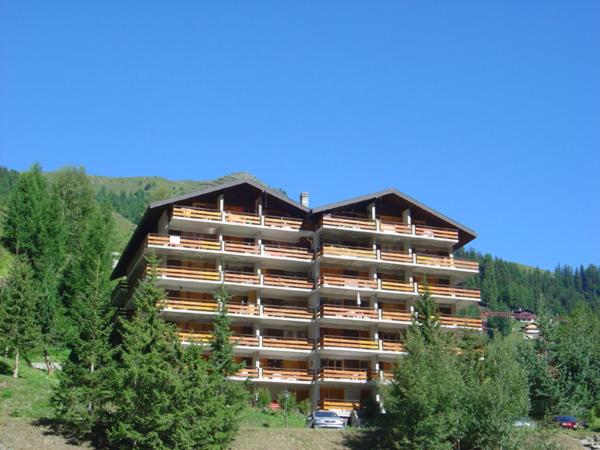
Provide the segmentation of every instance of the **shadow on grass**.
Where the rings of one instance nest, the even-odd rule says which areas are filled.
[[[0,374],[3,375],[11,375],[12,373],[12,368],[6,361],[2,360],[0,360]]]
[[[102,437],[97,434],[93,434],[85,438],[81,438],[72,433],[68,432],[62,425],[61,422],[53,418],[44,417],[30,421],[32,425],[44,429],[41,433],[45,436],[61,436],[70,445],[78,445],[85,444],[94,449],[103,449],[107,448],[107,443]]]
[[[343,442],[346,447],[352,450],[368,450],[384,449],[386,448],[381,438],[382,435],[380,429],[375,427],[369,427],[367,428],[359,428],[352,432],[344,435],[344,440]]]

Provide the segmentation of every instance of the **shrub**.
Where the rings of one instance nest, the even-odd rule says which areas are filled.
[[[280,406],[282,411],[287,409],[287,412],[294,412],[298,410],[298,403],[297,398],[295,392],[288,391],[288,397],[286,402],[285,395],[285,391],[280,391],[277,397],[277,401]]]
[[[297,404],[298,411],[303,415],[306,416],[311,412],[311,403],[309,399],[305,399]]]
[[[261,409],[263,410],[267,409],[270,405],[272,401],[272,399],[270,391],[266,388],[259,388],[256,392],[256,406]]]

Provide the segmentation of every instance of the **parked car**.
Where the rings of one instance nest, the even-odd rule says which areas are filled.
[[[333,428],[337,429],[344,428],[346,424],[347,420],[341,417],[335,412],[331,411],[318,410],[310,414],[307,419],[306,427],[311,428]]]
[[[579,425],[578,426],[577,418],[574,416],[555,416],[554,418],[554,422],[560,426],[561,428],[570,429],[577,429]]]

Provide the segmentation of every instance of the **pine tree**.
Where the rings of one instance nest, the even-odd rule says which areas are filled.
[[[0,299],[0,317],[4,318],[0,324],[0,333],[3,337],[3,343],[14,358],[13,377],[18,379],[20,357],[32,352],[36,345],[39,337],[39,331],[36,321],[36,300],[37,294],[33,280],[33,271],[24,257],[18,255],[14,261],[5,284],[2,288]]]
[[[231,335],[230,321],[227,312],[227,305],[230,297],[223,286],[213,293],[213,296],[219,305],[219,314],[213,319],[213,336],[211,342],[211,351],[210,356],[211,366],[225,377],[233,376],[241,367],[240,364],[235,363],[233,348],[233,344],[231,340]]]
[[[419,299],[415,303],[415,316],[414,320],[416,327],[413,327],[413,331],[418,331],[424,338],[427,343],[433,340],[435,334],[440,327],[439,318],[439,310],[437,305],[431,297],[429,290],[427,288],[424,293],[420,295]]]

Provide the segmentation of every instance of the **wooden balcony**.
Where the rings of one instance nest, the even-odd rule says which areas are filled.
[[[387,341],[383,340],[381,341],[382,345],[382,350],[386,351],[397,352],[404,352],[405,350],[405,346],[401,342],[393,341]]]
[[[219,309],[219,305],[216,301],[212,300],[196,299],[184,298],[172,297],[168,297],[161,306],[165,308],[173,309],[197,311],[208,312],[217,312]]]
[[[412,256],[408,253],[403,251],[397,250],[383,250],[383,248],[380,252],[380,256],[381,260],[385,261],[405,263],[412,263],[413,261]]]
[[[174,278],[182,278],[199,280],[210,281],[221,281],[221,275],[219,271],[215,269],[201,268],[189,268],[177,266],[158,266],[156,269],[158,275]]]
[[[482,329],[482,322],[480,318],[474,318],[462,317],[446,315],[440,315],[439,319],[441,324],[445,326],[456,327],[461,328],[465,328]]]
[[[251,347],[259,347],[259,337],[255,335],[232,335],[230,339],[232,343],[236,346]]]
[[[353,337],[331,336],[322,336],[319,343],[319,347],[323,349],[326,348],[337,348],[354,349],[375,350],[379,349],[379,341],[371,338],[357,338]]]
[[[393,233],[400,234],[412,234],[412,225],[408,224],[389,216],[379,216],[380,230],[383,232]]]
[[[242,378],[253,378],[251,379],[259,378],[259,371],[257,368],[247,367],[239,370],[235,375],[235,377]]]
[[[234,224],[253,225],[257,226],[260,225],[272,228],[295,230],[300,230],[302,226],[302,219],[265,215],[259,215],[254,213],[250,213],[233,211],[222,211],[214,209],[175,205],[172,210],[172,217],[177,218],[183,218],[225,222]]]
[[[274,286],[291,288],[306,289],[311,289],[314,287],[314,283],[308,278],[292,276],[281,275],[263,274],[263,281],[264,285],[269,286]]]
[[[296,246],[280,246],[272,244],[264,244],[264,254],[270,256],[276,257],[293,258],[307,260],[313,260],[313,253],[311,250],[304,247]]]
[[[264,336],[262,339],[262,347],[269,348],[289,349],[294,350],[311,350],[314,348],[314,344],[312,340],[303,338],[272,337]]]
[[[258,274],[253,273],[249,272],[231,271],[224,271],[224,281],[226,282],[248,284],[260,284],[260,278]]]
[[[458,240],[458,231],[453,229],[425,226],[415,226],[415,235],[435,238],[455,240]]]
[[[186,238],[178,236],[174,236],[153,234],[148,234],[147,239],[147,245],[163,246],[186,249],[195,249],[219,251],[220,249],[220,242],[216,239],[208,239]]]
[[[451,297],[460,297],[479,300],[480,298],[480,289],[461,288],[437,285],[423,285],[419,284],[418,289],[419,293],[423,293],[427,291],[432,295],[444,296]]]
[[[460,269],[473,270],[478,270],[479,268],[478,262],[474,261],[464,260],[438,256],[422,254],[415,254],[415,262],[418,264],[441,267],[456,268]]]
[[[262,305],[262,314],[267,317],[287,318],[300,319],[304,319],[308,320],[312,319],[314,315],[313,311],[309,310],[308,308],[294,307],[289,306],[267,305]]]
[[[319,369],[317,378],[322,381],[326,379],[330,380],[353,381],[366,381],[371,380],[373,374],[370,370],[366,369],[341,369],[326,367]]]
[[[257,244],[244,242],[232,241],[224,241],[224,250],[228,252],[238,253],[243,254],[251,254],[256,255],[260,253],[260,248]]]
[[[371,248],[363,247],[359,247],[345,246],[333,244],[323,244],[319,252],[319,256],[347,257],[358,258],[377,259],[377,253],[375,249]]]
[[[358,218],[349,216],[333,215],[326,215],[322,217],[321,222],[321,226],[329,226],[339,228],[354,229],[372,231],[376,231],[376,222],[372,220],[368,219]]]
[[[396,291],[407,292],[414,292],[414,285],[410,283],[397,280],[389,279],[382,278],[380,284],[382,290]]]
[[[360,307],[350,307],[334,305],[322,305],[320,311],[320,318],[340,318],[363,319],[371,319],[375,320],[378,319],[378,311],[372,308]]]
[[[360,408],[360,400],[349,400],[327,399],[321,399],[318,403],[318,409],[324,410],[345,411],[349,411],[356,410]]]
[[[381,370],[380,373],[381,374],[380,376],[382,380],[386,381],[390,381],[394,378],[394,374],[392,371],[386,370]]]
[[[262,379],[264,380],[277,381],[294,382],[294,381],[311,382],[313,381],[314,375],[312,371],[304,369],[290,369],[268,368],[262,368]]]
[[[381,315],[383,320],[397,321],[406,322],[412,322],[412,315],[409,311],[389,310],[381,309]]]
[[[345,287],[354,288],[377,289],[377,282],[375,279],[363,277],[355,277],[338,275],[326,274],[321,274],[319,281],[320,286],[324,286]]]
[[[275,228],[280,228],[296,230],[300,230],[303,222],[302,219],[275,216],[265,215],[264,218],[264,225]]]

